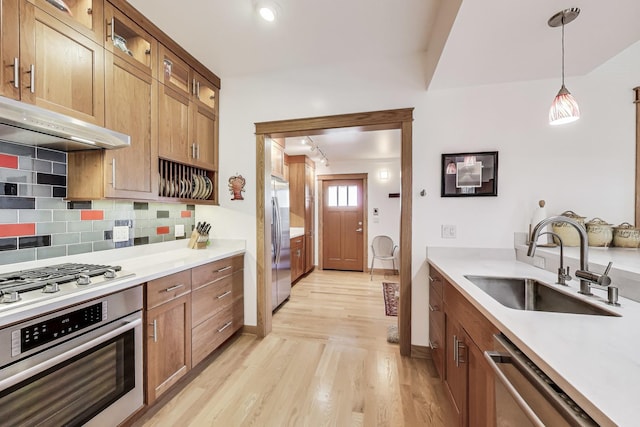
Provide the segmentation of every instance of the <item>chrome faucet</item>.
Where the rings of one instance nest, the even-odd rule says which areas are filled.
[[[604,287],[609,286],[611,282],[608,273],[612,265],[611,261],[602,275],[589,271],[588,262],[588,238],[586,230],[580,223],[571,218],[563,216],[552,216],[541,221],[534,227],[529,245],[527,255],[531,257],[535,254],[536,242],[544,227],[554,222],[565,223],[571,225],[578,231],[580,239],[580,269],[575,272],[576,277],[580,279],[580,293],[586,295],[593,295],[590,287],[594,284]]]
[[[568,286],[566,282],[572,279],[569,272],[570,267],[568,266],[564,269],[563,243],[562,239],[557,233],[553,232],[543,232],[539,233],[539,237],[546,234],[551,235],[557,239],[559,243],[560,249],[560,266],[558,270],[557,279],[557,284]],[[533,252],[530,256],[534,256],[533,255],[535,251],[535,246]]]

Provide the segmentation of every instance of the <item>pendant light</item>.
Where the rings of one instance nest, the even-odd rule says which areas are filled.
[[[580,8],[569,8],[561,11],[552,16],[548,21],[548,26],[555,27],[562,26],[562,85],[551,106],[549,113],[549,123],[552,125],[557,125],[569,123],[578,120],[580,117],[579,107],[575,99],[566,88],[564,82],[565,71],[564,66],[564,58],[565,54],[564,41],[564,29],[565,25],[573,21],[580,13]]]

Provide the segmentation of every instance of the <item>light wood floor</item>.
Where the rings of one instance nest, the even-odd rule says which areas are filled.
[[[381,282],[384,276],[376,276],[371,282],[367,273],[319,271],[304,278],[293,287],[290,300],[273,315],[273,332],[262,340],[248,334],[238,336],[222,351],[203,363],[208,364],[188,385],[164,398],[134,425],[141,426],[421,426],[451,426],[452,421],[442,385],[430,360],[400,357],[398,345],[386,342],[387,326],[395,324],[397,318],[385,316]],[[390,275],[388,281],[399,278]]]

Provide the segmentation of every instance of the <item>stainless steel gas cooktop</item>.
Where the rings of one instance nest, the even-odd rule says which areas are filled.
[[[128,277],[135,276],[131,273],[123,272],[120,266],[99,265],[71,263],[67,263],[6,273],[0,273],[0,311],[11,309],[34,302],[63,295],[71,294],[87,287],[105,284]]]

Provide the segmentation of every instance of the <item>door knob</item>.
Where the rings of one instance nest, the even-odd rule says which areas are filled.
[[[359,228],[354,231],[358,232],[362,232],[363,229],[361,228]]]

